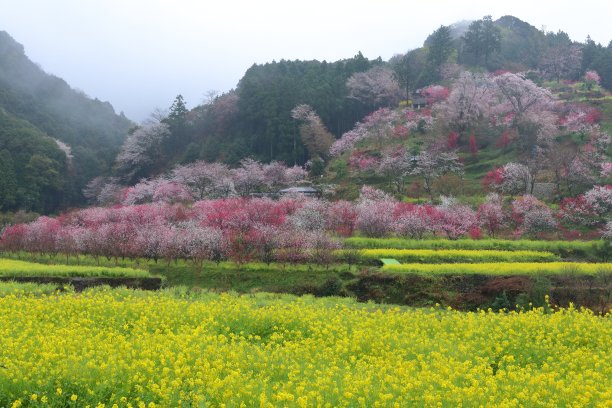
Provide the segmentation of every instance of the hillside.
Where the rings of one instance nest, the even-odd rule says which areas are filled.
[[[265,162],[278,160],[290,165],[301,164],[323,157],[322,153],[309,148],[300,129],[300,122],[291,117],[292,108],[302,104],[309,105],[336,140],[370,113],[382,107],[396,108],[400,101],[417,97],[416,91],[433,84],[448,86],[447,76],[454,70],[536,72],[540,81],[579,80],[587,70],[595,70],[600,74],[602,87],[612,88],[612,47],[606,48],[589,40],[584,43],[572,42],[565,32],[546,33],[513,16],[505,16],[495,21],[485,18],[471,23],[461,22],[449,27],[442,26],[425,40],[423,47],[395,56],[388,61],[366,59],[359,53],[353,58],[336,62],[316,61],[281,61],[251,66],[233,90],[195,108],[186,114],[181,137],[174,137],[180,144],[171,151],[162,150],[163,161],[152,167],[154,171],[139,172],[140,176],[153,177],[168,171],[178,163],[189,163],[197,160],[220,161],[234,166],[247,156]],[[135,182],[120,171],[116,174],[127,183]],[[487,53],[480,53],[478,49],[487,49]]]
[[[66,162],[66,157],[57,146],[53,147],[48,142],[52,138],[63,142],[70,150],[70,177],[65,163],[59,164],[59,173],[62,186],[46,193],[56,197],[43,203],[38,198],[18,193],[15,200],[0,200],[0,210],[22,209],[49,212],[59,208],[83,203],[81,190],[91,178],[109,172],[116,155],[132,123],[122,115],[117,115],[109,103],[90,98],[82,93],[71,88],[64,80],[46,73],[26,56],[24,48],[5,32],[0,30],[0,107],[2,111],[2,133],[0,137],[0,151],[6,151],[10,156],[17,157],[39,154],[35,147],[43,139],[48,159],[61,153],[65,157],[59,161]],[[25,167],[17,166],[17,180],[24,180],[30,177]],[[26,141],[34,137],[39,141],[30,143]],[[32,186],[20,183],[26,190]]]

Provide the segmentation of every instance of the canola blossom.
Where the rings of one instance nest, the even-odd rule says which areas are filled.
[[[18,291],[0,298],[0,407],[88,406],[95,407],[185,407],[189,406],[245,407],[391,407],[484,406],[507,407],[532,406],[605,406],[612,398],[612,324],[611,315],[598,316],[587,310],[564,309],[554,312],[542,309],[524,312],[497,313],[485,311],[467,313],[443,309],[412,309],[356,303],[345,299],[316,299],[262,294],[246,296],[165,292],[151,293],[123,290],[99,290],[76,293],[28,295]]]
[[[521,250],[517,251],[490,250],[468,250],[454,249],[442,250],[420,249],[363,249],[359,251],[360,257],[365,260],[376,260],[382,258],[393,258],[403,262],[444,263],[463,262],[461,263],[480,262],[534,262],[557,261],[561,259],[558,256],[550,252]]]
[[[457,263],[435,264],[412,263],[389,265],[384,265],[381,270],[391,273],[411,273],[439,275],[440,274],[474,274],[497,275],[520,275],[527,274],[531,275],[546,274],[585,274],[589,275],[600,274],[612,274],[612,263],[587,263],[553,262],[529,263],[521,262],[511,263],[497,262],[499,263]]]
[[[0,276],[5,277],[104,277],[149,277],[151,276],[147,271],[138,269],[121,267],[104,267],[92,266],[70,265],[51,265],[8,259],[0,259]]]

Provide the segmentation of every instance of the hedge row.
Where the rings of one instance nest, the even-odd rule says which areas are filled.
[[[607,260],[612,254],[612,250],[607,242],[601,240],[591,241],[556,241],[534,240],[513,240],[491,239],[476,240],[464,239],[459,240],[437,239],[425,239],[421,240],[396,238],[376,238],[353,237],[343,240],[346,247],[362,249],[372,249],[376,248],[383,249],[391,248],[396,249],[455,249],[478,250],[503,250],[510,251],[523,250],[552,252],[566,258],[574,258]]]
[[[148,271],[138,269],[121,267],[106,267],[90,266],[68,265],[48,265],[9,259],[0,259],[0,276],[5,277],[102,277],[151,277]]]
[[[404,263],[473,263],[496,262],[545,262],[560,261],[559,256],[550,252],[542,251],[529,251],[525,250],[513,251],[489,250],[474,250],[452,249],[442,250],[420,249],[363,249],[359,251],[359,258],[366,263],[374,263],[382,258],[392,258]]]
[[[383,272],[398,273],[406,273],[448,275],[480,274],[485,275],[508,275],[573,274],[584,274],[591,275],[601,273],[612,274],[612,263],[578,263],[550,262],[548,263],[467,263],[445,264],[422,264],[416,263],[393,265],[386,265],[382,267]]]

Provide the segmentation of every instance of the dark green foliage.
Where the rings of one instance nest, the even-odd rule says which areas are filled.
[[[499,27],[495,25],[490,16],[485,16],[483,19],[472,22],[463,37],[466,51],[471,55],[473,63],[478,64],[482,63],[487,67],[491,56],[496,52],[500,50],[501,36],[501,31]]]
[[[53,140],[27,122],[16,118],[0,108],[0,210],[6,211],[22,209],[40,212],[51,212],[57,210],[63,203],[66,190],[63,180],[69,177],[65,154],[61,151]]]
[[[371,61],[359,54],[352,58],[331,63],[315,61],[279,61],[250,67],[240,81],[236,90],[219,97],[212,103],[194,109],[193,142],[200,146],[199,158],[211,161],[218,160],[233,164],[248,156],[264,161],[279,160],[289,164],[302,164],[310,158],[300,138],[299,125],[291,116],[291,109],[300,104],[309,104],[321,118],[325,127],[337,137],[353,127],[354,124],[373,109],[347,97],[346,81],[353,73],[366,71],[382,61]],[[198,150],[192,146],[190,150]]]
[[[438,29],[434,31],[428,39],[428,54],[427,61],[433,69],[438,69],[441,65],[445,63],[453,51],[453,43],[452,41],[450,27],[442,25]]]
[[[13,40],[7,33],[0,31],[0,125],[0,150],[7,150],[12,157],[18,187],[15,199],[0,199],[0,210],[21,208],[49,212],[66,206],[83,204],[81,189],[92,178],[109,170],[128,130],[132,123],[122,115],[117,115],[109,103],[89,98],[81,92],[71,89],[67,83],[61,79],[48,74],[28,59],[22,46]],[[61,140],[72,149],[73,161],[69,166],[64,155],[51,138]],[[30,171],[50,170],[50,175],[25,175],[27,165]],[[34,185],[25,185],[27,177]],[[34,154],[39,156],[29,162]],[[3,174],[9,170],[2,168]]]

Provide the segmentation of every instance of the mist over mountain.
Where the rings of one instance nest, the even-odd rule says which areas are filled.
[[[318,61],[284,60],[252,65],[233,89],[189,110],[182,96],[178,96],[166,114],[154,115],[159,123],[145,123],[137,127],[121,114],[116,114],[110,103],[91,98],[73,89],[62,79],[46,73],[25,55],[23,47],[4,32],[0,33],[0,150],[5,157],[20,157],[17,163],[5,160],[4,169],[0,168],[0,191],[13,191],[10,186],[27,186],[0,199],[0,210],[24,209],[48,212],[85,203],[81,190],[93,179],[109,179],[126,187],[144,178],[152,178],[168,174],[175,166],[200,160],[217,161],[236,166],[247,157],[265,162],[280,161],[287,165],[321,163],[318,167],[330,164],[328,154],[322,146],[329,146],[329,137],[338,139],[366,116],[380,109],[424,103],[423,89],[432,85],[450,87],[454,71],[467,70],[474,72],[526,72],[530,79],[541,85],[545,82],[577,81],[589,70],[597,71],[603,88],[612,89],[612,43],[604,46],[589,39],[584,43],[572,41],[565,32],[545,32],[513,16],[504,16],[494,21],[488,17],[475,21],[462,21],[450,26],[441,26],[427,37],[422,47],[398,54],[387,61],[365,58],[360,52],[352,58],[336,61]],[[292,113],[295,108],[305,104],[318,119],[317,125],[309,128]],[[35,173],[44,176],[35,183],[26,183]]]
[[[0,125],[0,151],[18,160],[14,161],[17,184],[23,187],[9,200],[6,194],[0,201],[0,209],[8,210],[20,208],[49,212],[65,206],[77,205],[83,202],[81,191],[89,179],[109,172],[117,153],[133,123],[123,115],[116,114],[111,104],[90,98],[81,92],[73,89],[62,79],[46,73],[26,56],[23,46],[17,42],[6,32],[0,31]],[[30,160],[43,160],[58,178],[58,182],[41,181],[45,188],[21,182],[31,177],[47,178]],[[62,142],[62,149],[53,139]],[[70,149],[67,155],[63,150]],[[40,202],[43,195],[45,203]]]

